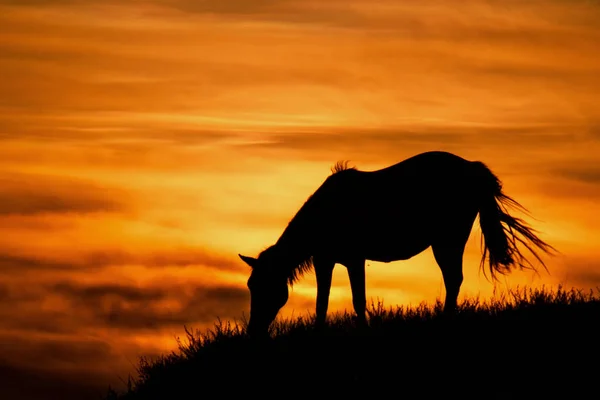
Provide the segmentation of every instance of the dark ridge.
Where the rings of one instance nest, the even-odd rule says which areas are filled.
[[[481,399],[583,398],[597,392],[599,348],[597,322],[600,311],[600,299],[595,292],[559,289],[518,289],[486,302],[468,298],[459,304],[456,316],[444,315],[440,300],[432,305],[422,304],[415,307],[385,308],[382,303],[372,303],[369,309],[369,325],[361,328],[349,313],[334,314],[322,330],[315,330],[312,316],[276,321],[270,331],[270,340],[252,342],[245,333],[245,322],[218,322],[212,330],[201,332],[186,329],[186,339],[179,341],[179,350],[154,360],[141,359],[137,375],[127,393],[110,392],[104,400],[190,399],[247,396],[266,398],[338,396],[379,396],[406,398],[435,398],[439,396]]]

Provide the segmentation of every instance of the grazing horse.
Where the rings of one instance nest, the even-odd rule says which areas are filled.
[[[385,262],[408,259],[431,247],[436,261],[442,272],[446,292],[444,312],[454,312],[463,278],[463,252],[478,213],[480,221],[483,253],[480,265],[483,269],[487,257],[492,278],[518,268],[537,268],[524,257],[520,247],[524,247],[546,268],[538,252],[552,253],[555,249],[537,236],[535,231],[524,221],[509,214],[507,206],[526,211],[524,207],[503,192],[500,180],[481,161],[470,161],[448,152],[434,151],[419,154],[391,166],[375,171],[361,171],[338,162],[327,179],[308,199],[292,219],[276,243],[261,252],[257,258],[238,255],[253,269],[247,282],[252,297],[248,332],[251,336],[268,334],[268,328],[288,299],[288,287],[313,267],[317,280],[316,325],[323,325],[326,319],[333,270],[336,263],[344,265],[348,271],[354,309],[361,323],[366,323],[365,260]]]

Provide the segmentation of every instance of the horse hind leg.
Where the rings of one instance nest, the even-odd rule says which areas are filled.
[[[433,254],[437,263],[441,269],[444,280],[444,285],[446,289],[446,299],[444,302],[444,313],[451,313],[455,311],[457,306],[459,292],[463,281],[462,262],[463,251],[454,246],[440,244],[436,246],[432,246]]]
[[[445,249],[437,247],[437,252],[434,247],[435,258],[442,271],[442,275],[444,278],[444,285],[446,288],[446,298],[444,302],[444,312],[449,313],[454,312],[456,309],[458,301],[458,296],[463,279],[462,268],[462,261],[457,260],[457,257]]]
[[[446,293],[444,308],[444,313],[452,313],[456,310],[458,297],[463,280],[463,260],[464,250],[472,228],[472,221],[471,224],[465,224],[459,229],[453,229],[453,232],[449,232],[445,234],[443,239],[438,240],[432,246],[432,250],[436,261],[442,272]]]

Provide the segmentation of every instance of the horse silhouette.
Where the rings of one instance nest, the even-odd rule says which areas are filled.
[[[292,219],[276,243],[262,251],[257,258],[239,255],[252,269],[247,283],[251,297],[251,308],[247,331],[250,336],[266,335],[271,324],[288,299],[288,285],[292,285],[305,273],[314,267],[317,283],[316,324],[321,327],[326,320],[333,269],[336,262],[347,267],[352,294],[352,301],[359,323],[366,323],[365,260],[385,262],[408,259],[431,247],[436,261],[441,270],[446,292],[443,312],[454,312],[463,278],[463,253],[475,220],[479,213],[483,253],[480,265],[487,277],[484,266],[487,258],[492,280],[517,268],[538,270],[524,255],[520,248],[526,248],[547,270],[539,252],[551,253],[556,250],[537,236],[535,231],[524,221],[509,214],[508,207],[528,212],[523,206],[503,192],[501,182],[483,162],[468,160],[448,152],[432,151],[416,155],[389,167],[373,171],[363,171],[348,167],[346,162],[338,162],[332,169],[332,173],[308,199]]]

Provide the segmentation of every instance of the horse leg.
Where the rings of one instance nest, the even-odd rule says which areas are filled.
[[[347,263],[346,266],[348,271],[352,294],[352,303],[357,316],[357,320],[360,325],[366,325],[366,297],[365,274],[365,259]]]
[[[457,300],[463,280],[463,257],[465,246],[471,231],[472,221],[471,225],[465,224],[463,229],[454,230],[447,234],[445,238],[438,241],[432,245],[432,248],[435,259],[441,270],[443,277],[446,293],[444,308],[444,313],[453,313],[457,307]]]
[[[433,253],[436,261],[440,267],[443,277],[446,293],[444,308],[444,313],[451,313],[455,311],[457,306],[457,300],[463,280],[462,263],[463,251],[456,246],[441,244],[442,245],[432,246]]]
[[[457,307],[457,300],[463,280],[463,256],[466,244],[471,233],[474,222],[478,212],[478,207],[469,203],[456,203],[455,212],[453,218],[446,220],[447,229],[441,231],[431,245],[435,259],[441,270],[443,276],[446,292],[446,296],[444,306],[444,313],[453,313]]]
[[[335,263],[328,260],[325,260],[314,257],[313,262],[316,277],[317,287],[316,310],[316,323],[317,327],[321,327],[325,325],[330,292],[333,271]]]

